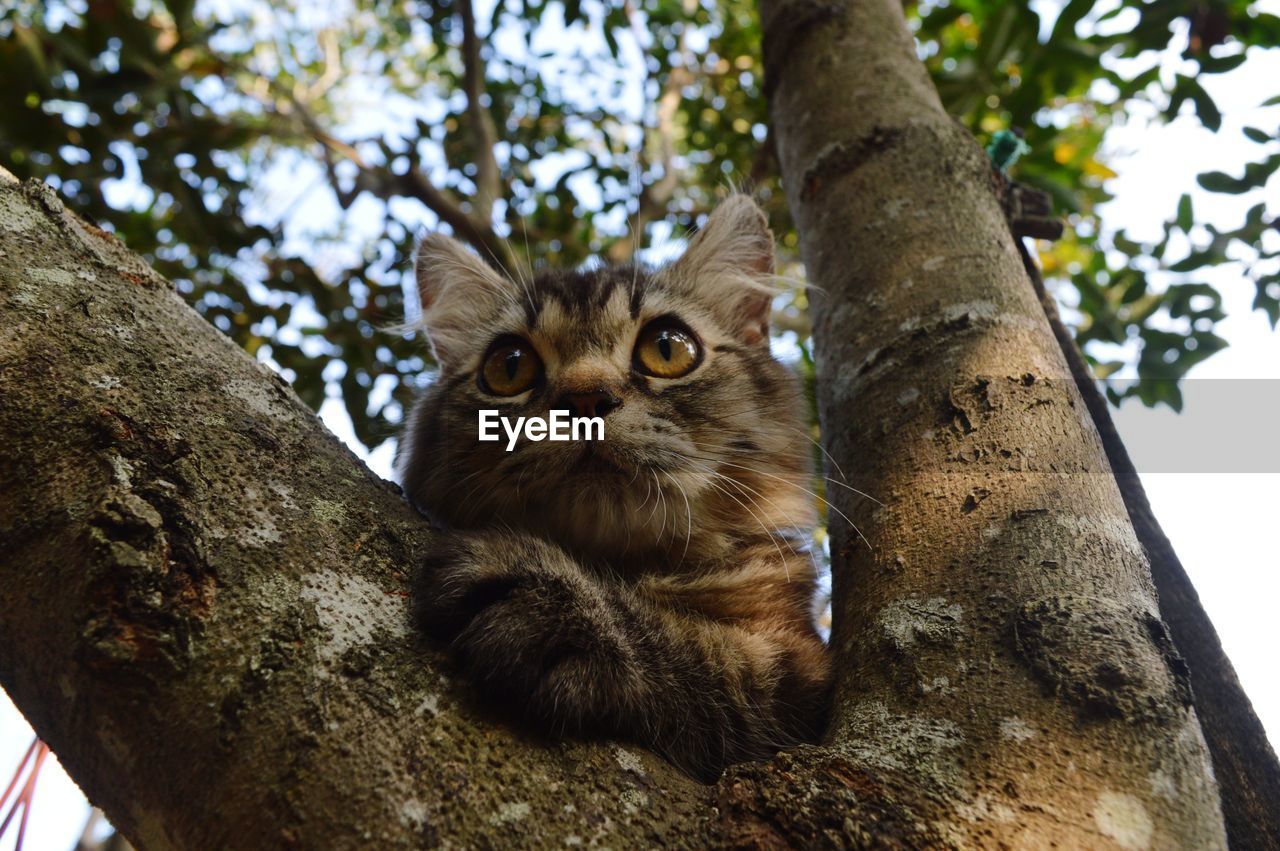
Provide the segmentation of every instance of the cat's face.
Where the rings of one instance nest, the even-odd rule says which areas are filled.
[[[417,264],[426,326],[442,370],[411,419],[400,473],[412,500],[453,525],[463,527],[494,523],[539,527],[570,548],[606,553],[668,548],[709,525],[754,510],[778,523],[777,512],[760,498],[780,491],[777,482],[803,481],[808,445],[799,424],[800,404],[793,376],[770,356],[767,330],[773,243],[759,209],[739,195],[719,207],[679,261],[658,271],[613,266],[587,272],[547,272],[525,281],[504,279],[451,239],[431,236],[422,246]],[[479,410],[495,410],[513,424],[519,417],[548,417],[553,408],[604,419],[604,440],[559,442],[521,438],[510,452],[505,431],[497,442],[478,441]]]

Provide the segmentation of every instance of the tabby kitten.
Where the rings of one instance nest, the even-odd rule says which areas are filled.
[[[792,374],[770,356],[768,331],[774,246],[764,215],[748,196],[733,196],[718,207],[678,261],[654,272],[636,266],[541,274],[529,282],[507,280],[449,237],[433,234],[422,243],[415,263],[426,328],[441,374],[411,414],[398,467],[409,499],[448,528],[424,562],[415,589],[417,615],[424,630],[450,643],[457,661],[479,689],[552,732],[587,732],[638,739],[698,776],[712,778],[731,762],[762,757],[819,733],[829,682],[829,661],[813,624],[814,564],[803,543],[814,522],[802,401]],[[497,409],[503,417],[546,416],[552,408],[604,419],[604,441],[543,442],[478,442],[478,410]]]

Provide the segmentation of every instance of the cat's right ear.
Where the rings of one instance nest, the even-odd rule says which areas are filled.
[[[704,226],[692,239],[685,253],[666,270],[665,274],[674,287],[691,293],[710,304],[729,329],[745,343],[767,345],[770,310],[773,295],[774,245],[765,214],[748,195],[737,194],[729,197],[712,211]]]
[[[422,312],[422,322],[437,362],[443,366],[453,363],[469,343],[473,344],[481,330],[492,326],[494,317],[503,305],[515,301],[515,286],[455,239],[435,232],[426,237],[418,248],[415,264],[416,281]]]

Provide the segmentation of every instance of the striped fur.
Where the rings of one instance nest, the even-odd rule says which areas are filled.
[[[827,655],[813,625],[814,564],[803,543],[814,523],[803,406],[795,379],[769,352],[767,328],[773,244],[762,214],[750,199],[737,195],[720,206],[680,260],[663,269],[608,267],[586,272],[548,272],[527,281],[503,279],[447,237],[430,237],[419,252],[418,271],[426,329],[441,363],[441,373],[410,416],[398,467],[409,499],[449,529],[419,574],[415,603],[422,628],[451,644],[459,663],[479,688],[545,730],[627,737],[647,744],[698,776],[711,777],[733,761],[762,757],[819,733],[829,682]],[[513,452],[477,440],[477,410],[496,407],[505,416],[544,416],[564,393],[601,389],[623,401],[606,419],[602,444],[521,442]],[[687,376],[668,380],[644,376],[632,367],[636,337],[648,321],[676,316],[703,344],[703,362]],[[503,399],[488,395],[475,377],[492,340],[509,333],[528,339],[546,365],[545,379],[523,395]]]

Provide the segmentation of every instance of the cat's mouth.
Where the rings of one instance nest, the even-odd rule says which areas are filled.
[[[584,441],[572,465],[575,473],[606,475],[629,474],[633,472],[633,467],[615,450],[605,443]]]

